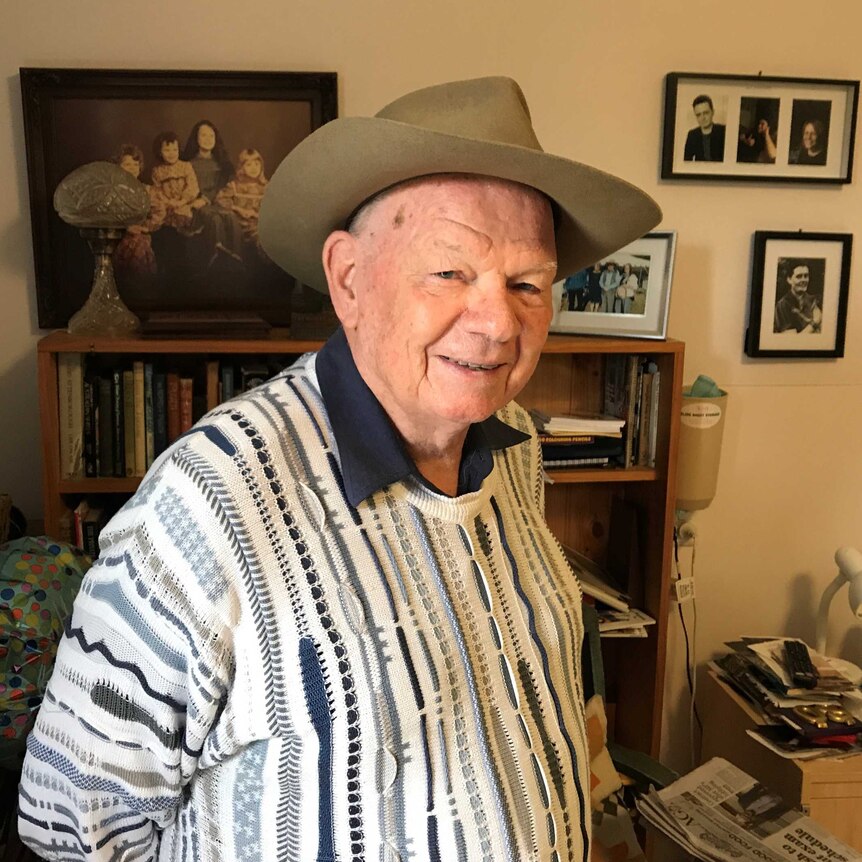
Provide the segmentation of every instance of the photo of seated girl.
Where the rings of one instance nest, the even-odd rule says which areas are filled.
[[[193,212],[191,205],[200,195],[200,189],[194,169],[188,161],[180,159],[179,139],[175,132],[165,131],[155,137],[153,148],[155,163],[151,173],[153,185],[161,196],[165,207],[165,215],[164,224],[187,234],[192,232]]]
[[[114,253],[114,264],[119,272],[126,271],[133,274],[146,275],[154,275],[157,271],[156,259],[152,246],[151,234],[162,226],[166,212],[164,202],[160,194],[153,185],[142,183],[148,192],[150,201],[150,209],[146,219],[139,224],[129,226]],[[140,181],[144,171],[144,156],[140,148],[132,144],[122,144],[114,159],[119,166]]]
[[[210,265],[216,261],[220,252],[239,261],[241,246],[241,232],[238,218],[230,211],[218,205],[216,201],[219,193],[233,176],[234,170],[220,134],[215,125],[208,120],[200,120],[193,126],[182,152],[182,157],[193,167],[199,187],[199,195],[191,204],[194,215],[193,226],[199,230],[205,246],[205,264]]]
[[[264,170],[263,158],[257,149],[247,148],[239,152],[236,176],[218,193],[217,200],[219,206],[235,214],[240,224],[243,243],[246,248],[252,248],[257,254],[265,255],[259,244],[258,225],[261,202],[268,182]]]

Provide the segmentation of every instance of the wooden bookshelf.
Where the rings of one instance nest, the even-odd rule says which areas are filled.
[[[602,410],[605,357],[610,354],[639,354],[656,361],[661,377],[656,467],[558,469],[548,472],[554,483],[546,485],[546,516],[559,540],[601,563],[606,562],[611,504],[616,496],[636,506],[640,515],[640,589],[644,609],[657,620],[646,639],[603,641],[612,735],[618,742],[657,757],[660,741],[669,602],[678,418],[680,410],[684,348],[682,342],[550,335],[536,373],[517,401],[527,408],[538,407],[549,413]],[[64,479],[60,477],[58,356],[65,352],[114,355],[125,361],[170,355],[201,364],[224,357],[279,356],[285,360],[319,348],[323,342],[291,339],[276,331],[269,338],[256,340],[212,339],[99,338],[71,336],[63,331],[45,336],[37,345],[43,460],[43,493],[46,534],[59,536],[62,517],[82,498],[103,495],[128,496],[137,488],[140,478],[104,478]]]

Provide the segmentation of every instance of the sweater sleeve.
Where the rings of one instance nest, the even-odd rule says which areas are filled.
[[[27,747],[19,795],[19,830],[22,840],[41,857],[50,860],[143,860],[159,858],[160,835],[180,814],[184,789],[206,760],[208,744],[217,727],[226,700],[232,668],[229,628],[222,622],[219,605],[228,590],[222,574],[233,550],[217,519],[207,516],[205,496],[184,477],[160,477],[146,479],[138,493],[101,533],[101,557],[85,578],[59,648],[54,671]]]

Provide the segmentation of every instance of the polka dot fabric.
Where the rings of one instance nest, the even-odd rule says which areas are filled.
[[[53,665],[65,618],[70,613],[84,574],[91,565],[91,560],[76,548],[44,537],[27,537],[0,545],[0,765],[14,766],[23,754],[25,737],[31,728]]]

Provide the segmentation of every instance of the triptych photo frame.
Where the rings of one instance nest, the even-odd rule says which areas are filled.
[[[859,90],[859,81],[673,72],[666,75],[661,174],[663,179],[723,180],[843,184],[851,182]]]

